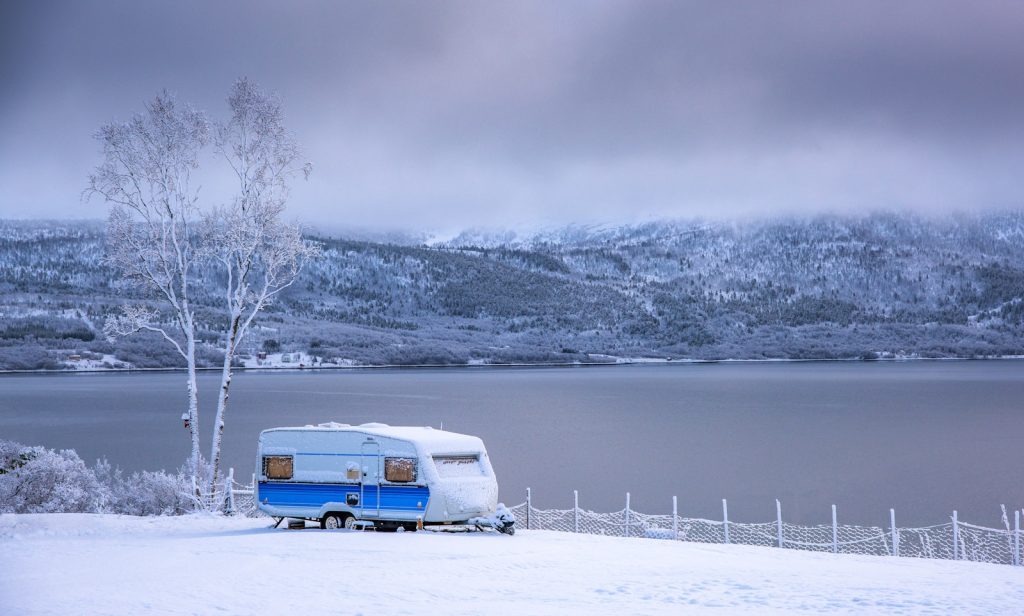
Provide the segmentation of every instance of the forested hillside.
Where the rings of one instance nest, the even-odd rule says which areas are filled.
[[[312,237],[324,247],[322,257],[307,267],[298,283],[262,317],[245,353],[303,353],[313,362],[344,364],[441,364],[515,362],[609,361],[613,357],[721,358],[870,358],[890,356],[968,357],[1024,354],[1024,213],[930,219],[891,214],[735,223],[667,222],[621,227],[573,227],[523,236],[467,232],[449,241],[421,244],[395,239]],[[0,222],[0,369],[63,368],[85,360],[112,367],[176,366],[178,359],[163,342],[144,336],[108,341],[100,333],[104,319],[123,301],[146,301],[103,265],[103,224],[95,223],[27,222]],[[211,325],[223,318],[212,269],[202,273],[206,286],[198,291],[200,321]],[[217,362],[215,330],[202,330],[204,363]]]

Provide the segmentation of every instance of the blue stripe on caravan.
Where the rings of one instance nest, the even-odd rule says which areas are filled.
[[[307,452],[298,452],[293,455],[316,456],[353,456],[358,457],[362,456],[369,457],[377,457],[380,455],[376,453],[369,454],[355,453],[329,453]]]
[[[359,484],[331,484],[268,482],[259,482],[259,502],[276,506],[319,507],[328,502],[345,502],[347,493],[359,493]],[[429,496],[429,488],[422,486],[406,486],[380,485],[380,509],[417,512],[425,510]],[[366,486],[364,490],[362,508],[367,509],[378,509],[376,486]]]

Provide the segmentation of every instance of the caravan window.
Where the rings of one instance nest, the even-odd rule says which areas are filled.
[[[433,460],[439,476],[443,478],[466,477],[481,476],[483,472],[477,455],[434,455]]]
[[[291,479],[293,476],[293,456],[263,456],[263,475],[269,479]]]
[[[413,482],[416,478],[416,460],[411,458],[393,458],[389,457],[385,459],[385,480],[391,482]]]

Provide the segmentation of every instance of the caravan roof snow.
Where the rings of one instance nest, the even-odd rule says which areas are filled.
[[[395,438],[416,443],[424,453],[432,453],[475,452],[484,450],[483,442],[478,437],[435,429],[431,427],[403,426],[391,426],[381,423],[367,423],[356,426],[333,422],[327,422],[316,426],[275,428],[266,431],[333,431],[356,432],[374,436]]]

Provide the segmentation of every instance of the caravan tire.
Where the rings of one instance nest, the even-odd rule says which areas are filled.
[[[360,520],[358,520],[353,516],[348,516],[344,518],[343,525],[344,528],[350,530],[356,530],[357,528],[356,523]]]
[[[333,530],[345,527],[348,527],[347,520],[352,518],[350,517],[344,518],[339,514],[332,514],[325,515],[320,521],[321,529]]]

